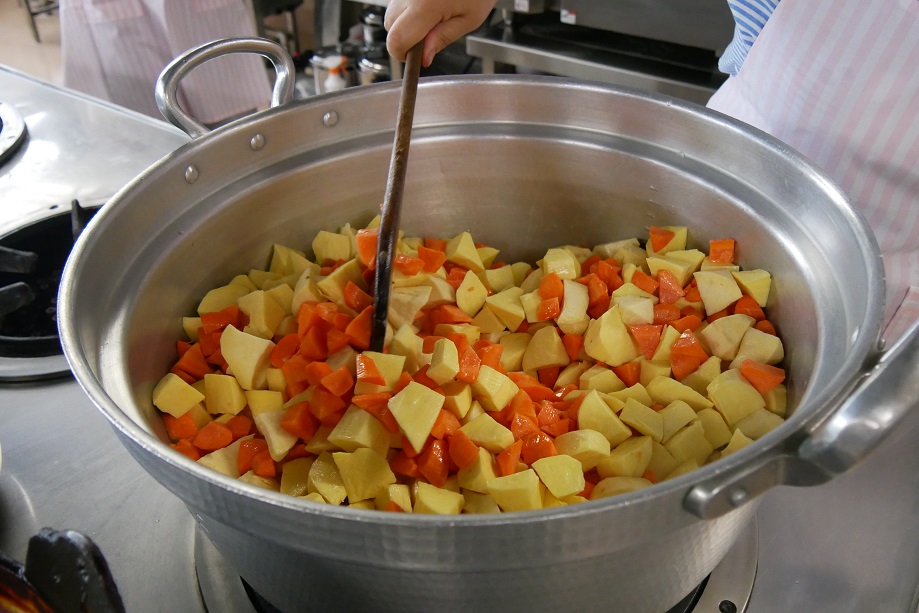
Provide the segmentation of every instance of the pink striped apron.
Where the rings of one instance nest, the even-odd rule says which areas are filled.
[[[897,339],[909,322],[919,319],[919,67],[919,0],[782,0],[754,43],[737,75],[729,79],[709,101],[709,107],[760,128],[797,149],[829,174],[843,188],[866,217],[881,246],[888,286],[887,295],[888,340]]]

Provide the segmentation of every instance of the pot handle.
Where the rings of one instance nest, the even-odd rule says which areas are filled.
[[[293,98],[296,70],[293,61],[287,51],[272,41],[261,38],[227,38],[206,43],[187,51],[164,68],[157,81],[155,89],[155,98],[159,110],[168,121],[181,129],[193,138],[197,138],[209,132],[208,128],[193,118],[180,107],[177,97],[177,89],[182,79],[197,66],[215,58],[234,53],[251,53],[264,56],[271,62],[276,73],[270,106],[274,107],[287,103]]]
[[[919,403],[919,320],[916,320],[895,345],[882,353],[876,362],[864,375],[854,390],[826,420],[811,431],[789,437],[790,450],[786,447],[773,449],[737,471],[729,471],[692,487],[684,499],[684,508],[700,518],[709,519],[718,517],[738,507],[776,485],[812,486],[820,484],[853,467],[878,446],[904,416]]]

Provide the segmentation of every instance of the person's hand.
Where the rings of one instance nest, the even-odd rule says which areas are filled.
[[[384,27],[388,31],[387,48],[391,56],[403,62],[407,52],[419,41],[424,40],[422,62],[423,66],[430,66],[436,53],[483,23],[497,0],[392,0],[385,11]]]

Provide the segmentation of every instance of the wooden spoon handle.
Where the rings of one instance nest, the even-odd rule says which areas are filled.
[[[382,352],[384,344],[391,282],[392,266],[399,230],[399,220],[403,195],[417,90],[423,50],[423,40],[414,46],[407,54],[398,113],[397,124],[380,221],[375,276],[374,307],[371,332],[371,350]]]

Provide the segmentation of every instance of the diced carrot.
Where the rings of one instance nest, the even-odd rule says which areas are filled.
[[[199,344],[195,343],[181,356],[175,364],[174,368],[185,372],[192,376],[197,380],[203,379],[204,375],[212,373],[213,369],[207,362]]]
[[[357,395],[352,398],[351,402],[357,406],[368,412],[379,420],[389,432],[394,433],[399,432],[399,426],[388,407],[388,401],[393,395],[385,391],[379,393],[373,393]]]
[[[537,422],[540,427],[554,423],[561,419],[561,411],[549,402],[545,401],[540,403],[540,407],[537,413]]]
[[[545,321],[557,318],[561,311],[558,297],[553,297],[553,298],[541,300],[538,306],[537,313],[537,319],[540,321]]]
[[[589,305],[588,312],[589,317],[593,319],[597,319],[610,309],[611,297],[607,296],[598,300],[595,304]]]
[[[536,418],[532,418],[518,413],[512,416],[510,420],[510,428],[515,440],[522,440],[540,432],[538,423]]]
[[[535,378],[520,372],[511,372],[507,375],[517,385],[519,389],[527,394],[531,400],[538,402],[542,400],[546,400],[554,397],[554,390],[543,385]]]
[[[446,260],[446,256],[443,251],[432,249],[425,246],[418,246],[418,256],[424,263],[424,271],[431,273],[437,272],[443,265]]]
[[[751,317],[757,321],[761,321],[766,319],[765,313],[756,300],[748,295],[744,295],[733,304],[733,313],[746,315]]]
[[[784,381],[785,377],[785,372],[782,368],[760,363],[747,359],[742,362],[740,368],[741,375],[754,387],[763,395]]]
[[[554,388],[560,372],[560,367],[555,366],[553,367],[545,367],[537,370],[537,375],[540,383],[550,388]]]
[[[539,297],[543,300],[548,300],[552,298],[556,298],[561,301],[564,295],[564,285],[562,279],[555,273],[553,272],[541,278],[538,290]]]
[[[390,500],[386,504],[383,510],[389,512],[406,512],[399,504],[394,501]]]
[[[196,461],[200,459],[202,455],[200,451],[193,445],[189,439],[183,439],[178,440],[176,443],[169,445],[174,449],[194,461]]]
[[[206,357],[206,361],[211,365],[221,369],[225,373],[227,372],[228,366],[219,348],[210,355]]]
[[[501,365],[500,360],[504,349],[503,345],[482,340],[476,343],[475,350],[480,359],[481,365],[488,366],[500,372],[505,371]]]
[[[693,303],[701,302],[701,294],[699,291],[697,286],[691,284],[684,288],[685,294],[684,298],[689,302],[695,302]]]
[[[658,479],[655,472],[651,469],[647,469],[641,476],[646,479],[652,483],[657,483]]]
[[[340,410],[331,412],[325,415],[319,419],[320,425],[330,428],[334,428],[340,422],[344,415],[345,409]]]
[[[397,394],[410,384],[413,380],[411,375],[407,372],[403,371],[400,376],[395,385],[393,391],[394,394]]]
[[[356,369],[357,381],[368,384],[379,385],[386,385],[386,381],[376,365],[370,357],[359,354],[356,358]]]
[[[659,294],[660,302],[664,304],[672,304],[681,298],[685,296],[685,292],[680,284],[678,279],[668,270],[663,269],[658,272],[657,279],[659,286]]]
[[[310,385],[319,385],[324,377],[332,373],[332,369],[325,361],[314,361],[307,364],[304,369],[306,380]]]
[[[671,346],[671,369],[675,379],[681,380],[694,371],[709,357],[691,330],[685,330]]]
[[[597,274],[611,292],[623,285],[623,281],[620,275],[621,269],[616,261],[611,258],[599,261],[597,267]]]
[[[601,260],[600,256],[595,254],[591,254],[585,261],[581,263],[581,270],[596,274],[597,272],[599,263]]]
[[[225,447],[233,442],[233,434],[230,428],[221,422],[215,421],[211,421],[199,430],[192,441],[195,446],[203,451],[213,451]]]
[[[234,441],[250,434],[252,430],[253,422],[250,418],[245,415],[235,415],[226,422],[226,426],[230,428]]]
[[[444,252],[446,251],[447,241],[443,239],[439,239],[431,237],[424,237],[424,247],[433,250]]]
[[[577,361],[581,349],[583,345],[583,336],[577,334],[567,333],[563,335],[562,340],[567,354],[572,361]]]
[[[479,447],[463,432],[457,429],[448,438],[448,449],[450,457],[455,464],[460,468],[464,468],[470,466],[478,459]]]
[[[177,418],[167,413],[162,413],[162,420],[168,435],[171,440],[175,441],[194,438],[198,432],[198,428],[194,421],[190,412],[187,412],[181,416]]]
[[[701,326],[702,322],[701,318],[695,315],[688,315],[671,322],[670,325],[678,331],[683,332],[687,330],[693,331],[697,329]]]
[[[628,327],[633,337],[637,343],[644,357],[649,360],[652,358],[660,343],[663,325],[646,324],[648,325],[632,325]]]
[[[709,323],[716,321],[716,320],[729,315],[727,308],[725,308],[706,317],[706,322]]]
[[[281,367],[282,372],[288,385],[304,383],[308,383],[309,369],[311,362],[307,361],[303,356],[298,355],[294,355],[283,363]]]
[[[631,280],[631,283],[640,289],[650,294],[654,294],[658,291],[659,284],[655,279],[643,271],[639,269],[633,272]]]
[[[179,340],[176,345],[178,354],[180,357],[191,347],[192,343],[187,341]]]
[[[305,441],[309,441],[313,437],[319,426],[319,420],[311,413],[309,404],[306,402],[300,402],[289,407],[286,411],[280,423],[281,427],[289,433]]]
[[[340,398],[332,394],[321,387],[316,387],[312,392],[311,399],[309,403],[310,410],[315,417],[321,421],[330,415],[344,410],[346,403]]]
[[[282,459],[282,463],[299,458],[309,457],[313,455],[311,452],[306,449],[306,445],[302,443],[298,444],[295,444]]]
[[[611,368],[620,380],[629,388],[639,382],[640,376],[640,364],[633,362],[627,362],[627,363]]]
[[[523,447],[523,440],[516,440],[513,444],[501,451],[496,457],[496,461],[500,476],[507,476],[516,473],[521,456]]]
[[[710,240],[709,251],[709,260],[715,264],[732,264],[734,260],[735,243],[734,239],[718,239],[716,240]]]
[[[473,319],[459,307],[451,304],[446,304],[430,309],[428,316],[432,325],[442,324],[453,324],[474,323]]]
[[[173,366],[170,370],[170,372],[178,376],[182,379],[188,384],[192,384],[196,383],[199,379],[192,375],[184,371]]]
[[[427,375],[428,365],[423,365],[412,377],[414,381],[432,390],[437,391],[441,389],[439,384],[432,379]]]
[[[370,347],[373,311],[373,306],[368,306],[349,324],[345,332],[349,337],[354,348],[361,350],[368,350]]]
[[[251,469],[256,475],[269,478],[275,477],[277,474],[277,464],[272,458],[269,451],[267,449],[257,453],[252,459],[252,465]]]
[[[222,329],[212,333],[205,332],[203,328],[199,328],[199,333],[198,344],[205,357],[208,357],[220,349],[220,338],[222,334]]]
[[[436,439],[442,439],[452,434],[459,429],[462,425],[456,415],[450,411],[445,409],[441,409],[429,434]]]
[[[608,287],[605,282],[601,280],[597,274],[593,273],[587,276],[588,302],[589,306],[594,306],[601,303],[605,300],[608,300],[610,293]]]
[[[589,481],[585,481],[585,488],[578,495],[584,498],[589,499],[594,489],[595,484]]]
[[[326,333],[325,326],[313,325],[300,339],[300,343],[298,353],[308,360],[313,361],[321,361],[326,359],[328,355],[328,350],[326,342]]]
[[[424,451],[418,455],[416,460],[419,471],[427,481],[436,486],[441,487],[445,484],[449,474],[449,458],[446,441],[435,439],[428,444]]]
[[[410,457],[403,450],[394,454],[389,461],[390,467],[394,473],[411,478],[420,478],[422,475],[414,458]]]
[[[553,438],[541,431],[530,436],[523,440],[523,445],[521,453],[521,457],[524,463],[530,465],[537,460],[546,457],[558,455],[558,452],[553,441]]]
[[[466,345],[459,353],[459,362],[460,370],[455,378],[467,383],[472,383],[477,380],[481,364],[481,360],[472,347]]]
[[[336,327],[331,329],[327,332],[326,341],[327,351],[330,356],[350,345],[350,337],[343,331]],[[347,323],[350,323],[351,319],[350,317]]]
[[[237,456],[237,464],[238,472],[242,475],[251,470],[253,458],[259,453],[268,450],[267,441],[259,438],[253,438],[241,442]]]
[[[354,380],[347,366],[341,366],[328,374],[321,378],[320,383],[323,387],[336,396],[342,396],[354,387]]]
[[[317,302],[311,301],[302,302],[297,314],[298,334],[302,336],[320,319],[316,312]]]
[[[540,427],[543,432],[554,438],[570,431],[572,422],[572,420],[568,418],[563,418],[554,423],[545,425]]]
[[[348,281],[343,292],[344,303],[351,309],[358,312],[369,306],[372,306],[374,301],[373,297],[362,289],[352,281]]]
[[[657,303],[653,306],[654,318],[653,323],[658,325],[669,324],[681,317],[680,309],[672,304]]]
[[[766,320],[762,320],[757,322],[754,326],[757,330],[773,335],[778,335],[774,326],[770,321]]]
[[[418,274],[424,270],[425,263],[423,259],[402,254],[397,254],[393,259],[393,263],[394,267],[407,276],[413,276]]]
[[[222,330],[229,325],[239,326],[241,312],[238,306],[232,305],[220,311],[201,314],[202,326],[207,334]]]
[[[357,231],[355,240],[360,262],[368,267],[376,257],[378,248],[378,229],[373,228],[371,229],[362,229]]]
[[[651,226],[649,230],[649,238],[653,252],[658,252],[665,248],[671,241],[675,237],[675,233],[667,229],[655,226]]]
[[[458,289],[465,278],[467,271],[465,268],[459,267],[451,267],[447,275],[446,280],[454,289]]]
[[[276,344],[271,353],[270,360],[271,365],[275,368],[281,368],[284,362],[298,352],[300,344],[300,338],[298,334],[294,333],[282,337]]]

